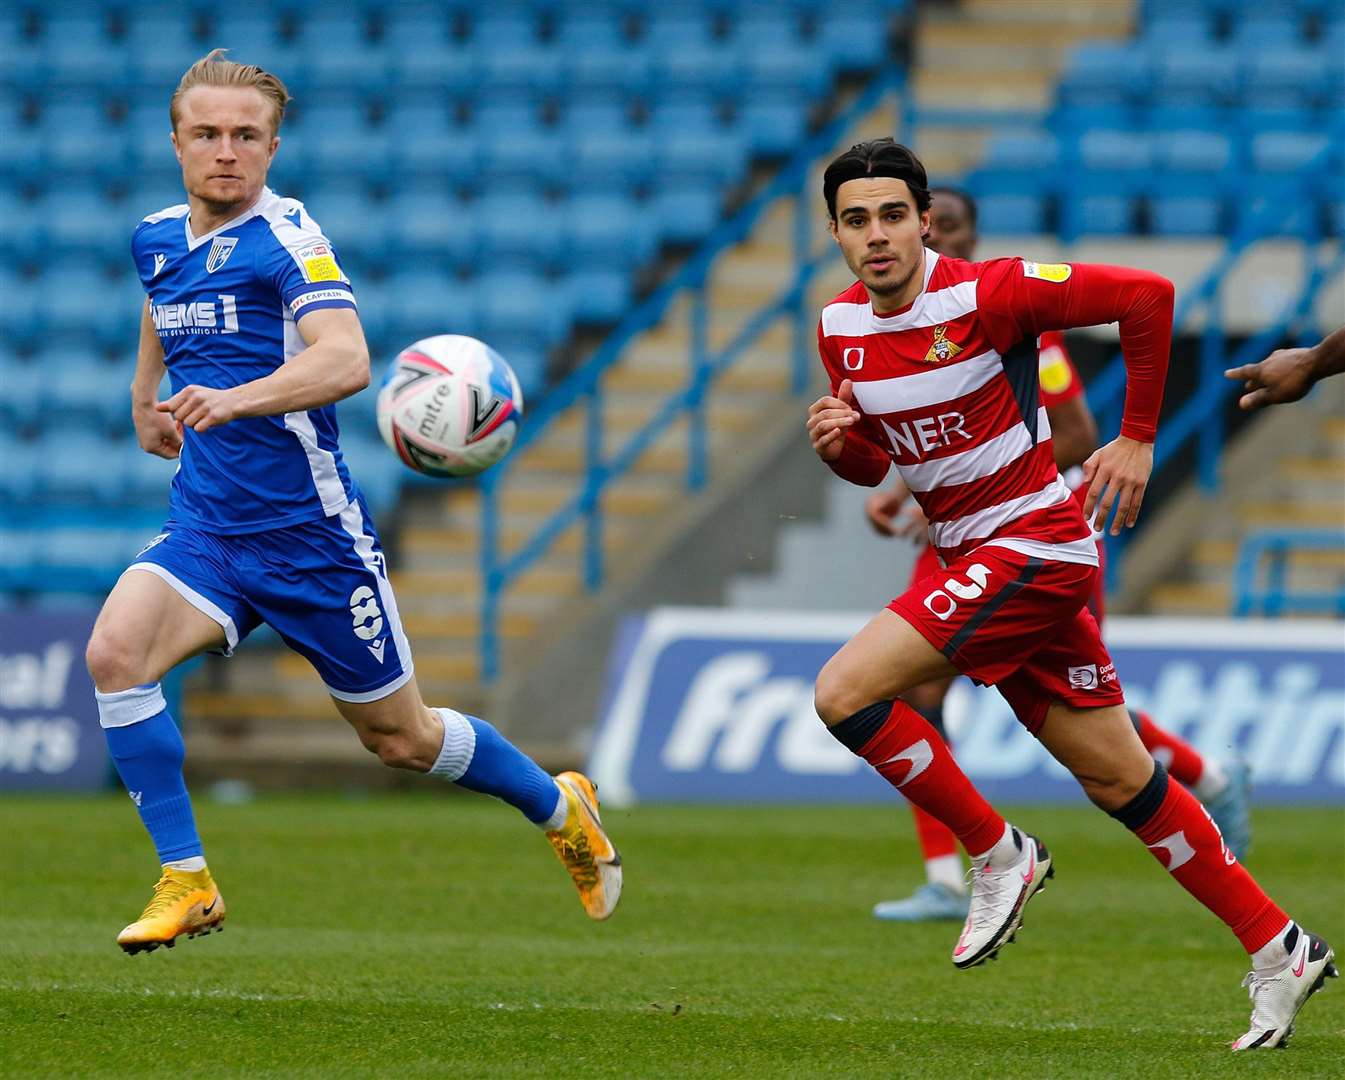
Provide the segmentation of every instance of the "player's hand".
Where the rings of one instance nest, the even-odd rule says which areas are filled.
[[[1239,404],[1243,410],[1252,410],[1270,405],[1297,401],[1304,397],[1314,384],[1313,371],[1313,350],[1308,348],[1279,349],[1261,362],[1226,370],[1225,377],[1243,382],[1247,392],[1240,397]]]
[[[1095,529],[1102,529],[1114,507],[1116,512],[1112,520],[1111,535],[1119,535],[1123,524],[1127,527],[1134,526],[1153,466],[1153,445],[1121,436],[1095,451],[1082,465],[1084,475],[1089,484],[1084,506],[1084,515]]]
[[[847,379],[842,382],[835,396],[825,396],[816,400],[809,408],[807,427],[813,449],[823,461],[834,461],[841,455],[846,430],[859,421],[861,415],[853,406],[854,399],[852,381]]]
[[[891,537],[898,535],[894,523],[905,501],[905,496],[899,489],[880,492],[876,492],[867,497],[865,504],[865,515],[870,525],[880,536]]]
[[[171,460],[179,456],[182,445],[182,425],[158,410],[157,406],[133,406],[132,417],[138,441],[143,450],[151,454]]]
[[[235,397],[231,390],[188,385],[168,399],[157,404],[156,409],[163,413],[170,413],[179,425],[190,428],[199,433],[228,422],[236,418]]]

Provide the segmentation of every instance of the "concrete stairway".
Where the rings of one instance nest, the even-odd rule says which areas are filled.
[[[1151,589],[1143,609],[1156,614],[1189,615],[1228,615],[1234,602],[1234,572],[1241,539],[1251,531],[1266,528],[1345,528],[1345,388],[1339,380],[1323,382],[1310,400],[1269,410],[1246,435],[1230,448],[1221,467],[1223,492],[1215,499],[1202,502],[1197,496],[1176,499],[1177,512],[1185,512],[1187,531],[1193,531],[1185,554],[1172,560],[1173,571]],[[1345,578],[1345,551],[1302,551],[1288,559],[1287,585],[1294,590],[1336,589]]]
[[[925,3],[919,7],[913,46],[918,63],[912,82],[913,96],[920,107],[955,110],[1042,112],[1048,108],[1069,49],[1085,40],[1115,40],[1127,37],[1134,27],[1137,5],[1131,0],[963,0],[954,4]],[[932,177],[957,176],[981,162],[990,127],[948,126],[925,124],[906,134],[911,145],[917,147]]]

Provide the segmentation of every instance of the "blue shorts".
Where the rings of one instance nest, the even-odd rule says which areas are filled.
[[[376,532],[361,499],[326,519],[249,535],[220,535],[186,527],[170,519],[128,569],[152,572],[223,628],[227,643],[225,655],[262,622],[272,627],[289,646],[310,660],[334,698],[363,703],[391,695],[412,676],[413,666]]]

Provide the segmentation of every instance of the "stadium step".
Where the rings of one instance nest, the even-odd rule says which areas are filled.
[[[1232,600],[1232,588],[1228,582],[1201,582],[1182,581],[1161,584],[1150,595],[1149,611],[1153,614],[1227,616],[1230,612]]]

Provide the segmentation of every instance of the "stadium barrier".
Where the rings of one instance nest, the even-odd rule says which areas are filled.
[[[827,733],[813,707],[813,683],[818,669],[866,621],[869,615],[730,611],[718,609],[660,608],[627,620],[613,647],[606,700],[587,768],[609,803],[628,805],[638,801],[715,802],[899,802],[889,785]],[[1109,619],[1107,639],[1132,707],[1149,710],[1160,722],[1218,758],[1240,753],[1250,765],[1258,803],[1345,802],[1345,639],[1338,625],[1259,623],[1254,620]],[[1022,802],[1078,801],[1083,797],[1076,783],[1019,724],[998,693],[957,680],[944,710],[960,764],[990,798]]]
[[[1294,551],[1333,551],[1345,553],[1345,530],[1303,530],[1283,529],[1256,531],[1244,537],[1239,548],[1235,570],[1234,614],[1238,616],[1296,614],[1326,614],[1345,619],[1345,574],[1338,582],[1334,591],[1298,592],[1291,589],[1287,581],[1289,560]],[[1264,561],[1267,566],[1265,586],[1258,583],[1259,570]]]

